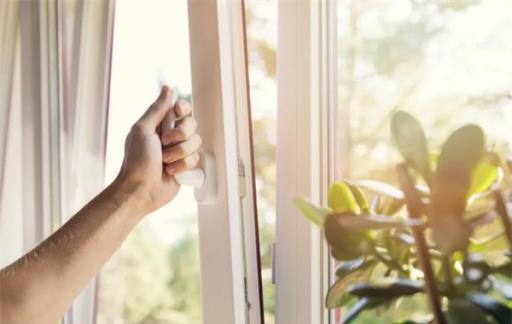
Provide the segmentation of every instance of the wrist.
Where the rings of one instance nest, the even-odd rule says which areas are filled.
[[[150,212],[150,197],[148,193],[149,192],[141,182],[122,177],[117,177],[111,185],[114,195],[114,199],[118,205],[125,204],[133,211],[133,216],[137,219],[141,219]]]

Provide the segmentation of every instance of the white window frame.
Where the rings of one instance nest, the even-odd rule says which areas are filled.
[[[330,258],[320,230],[306,221],[293,204],[293,198],[304,197],[317,204],[325,205],[328,185],[337,177],[334,161],[336,136],[334,127],[336,100],[336,0],[320,1],[313,0],[295,1],[280,0],[278,6],[278,121],[277,160],[277,211],[275,256],[276,286],[276,323],[295,323],[299,324],[322,323],[330,323],[333,314],[324,308],[324,297],[330,281]]]
[[[229,324],[262,323],[261,287],[258,262],[259,258],[251,144],[250,139],[250,122],[243,4],[241,0],[189,0],[189,24],[192,82],[192,96],[194,111],[198,124],[198,132],[203,138],[202,150],[215,156],[216,162],[217,194],[214,203],[198,204],[198,213],[203,323],[210,324],[224,323]]]

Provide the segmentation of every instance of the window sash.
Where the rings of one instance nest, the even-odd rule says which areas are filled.
[[[324,205],[327,200],[327,188],[336,176],[334,165],[335,139],[333,126],[336,103],[335,46],[336,42],[335,13],[335,1],[308,1],[280,1],[278,8],[278,127],[277,154],[277,208],[275,260],[276,282],[276,323],[329,323],[332,314],[324,308],[324,297],[328,287],[330,270],[330,258],[320,230],[306,221],[293,205],[293,198],[303,197],[314,203]]]
[[[257,229],[254,201],[254,184],[252,170],[252,153],[249,148],[250,144],[246,57],[245,50],[243,8],[241,0],[232,1],[214,0],[189,0],[189,21],[192,85],[192,95],[195,116],[198,123],[198,132],[203,139],[202,151],[214,155],[216,162],[217,193],[215,201],[207,204],[198,203],[198,215],[202,302],[204,323],[218,323],[237,324],[262,322],[261,287],[259,280]],[[239,173],[241,160],[244,164],[246,173],[245,182]],[[240,196],[245,191],[245,197]]]

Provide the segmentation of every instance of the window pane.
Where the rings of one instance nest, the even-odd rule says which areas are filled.
[[[255,174],[256,178],[259,231],[260,235],[261,268],[265,324],[271,324],[275,322],[275,287],[272,281],[272,243],[275,239],[275,232],[276,166],[275,161],[277,97],[276,70],[277,24],[277,0],[250,0],[245,1],[248,45],[249,55],[249,73],[251,97],[252,123],[255,163]]]
[[[197,235],[196,206],[192,189],[183,187],[173,202],[146,218],[130,236],[120,250],[103,268],[100,279],[98,323],[201,323],[200,278]],[[124,0],[116,3],[116,11],[112,78],[109,117],[106,180],[108,184],[117,174],[123,157],[124,139],[131,126],[136,120],[156,98],[161,80],[178,88],[182,95],[189,96],[191,91],[187,1],[150,1]]]
[[[435,147],[457,126],[471,122],[482,125],[501,151],[510,151],[512,143],[512,134],[508,129],[512,120],[512,44],[510,40],[512,29],[512,2],[499,0],[483,1],[403,1],[399,0],[367,1],[340,0],[338,8],[339,61],[339,127],[343,161],[342,166],[344,176],[359,177],[387,177],[392,162],[397,158],[395,151],[389,144],[389,115],[395,110],[407,110],[417,116],[424,126]]]
[[[426,1],[381,0],[377,1],[339,0],[337,9],[338,29],[338,119],[337,128],[341,161],[337,161],[343,178],[368,178],[395,182],[394,167],[399,155],[391,144],[389,133],[389,118],[394,111],[401,110],[409,111],[417,117],[424,126],[432,148],[438,149],[449,133],[462,124],[475,123],[483,127],[487,134],[489,143],[494,143],[498,152],[510,154],[512,147],[512,133],[509,129],[512,124],[512,43],[509,38],[512,33],[512,3],[508,1],[492,0],[480,1],[476,0],[460,1],[453,0]],[[403,303],[393,314],[397,320],[403,315],[418,313],[425,309],[425,302],[413,299]],[[362,314],[356,322],[392,322],[387,314],[376,317],[375,312],[369,311]]]

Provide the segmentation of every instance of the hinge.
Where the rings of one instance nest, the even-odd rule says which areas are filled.
[[[251,309],[251,305],[249,297],[249,291],[247,277],[244,277],[244,283],[245,301],[246,307],[249,311]]]
[[[238,162],[238,166],[239,186],[239,190],[240,198],[242,198],[243,199],[246,195],[247,191],[246,186],[246,178],[245,165],[242,159],[240,158],[239,158]]]

